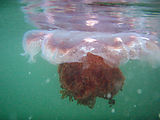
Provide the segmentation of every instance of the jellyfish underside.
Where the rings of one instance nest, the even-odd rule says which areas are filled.
[[[107,99],[110,105],[114,104],[115,102],[113,98],[123,86],[125,78],[119,68],[119,65],[125,63],[129,60],[139,60],[143,59],[147,61],[152,63],[159,62],[160,55],[159,57],[160,50],[158,45],[156,41],[150,40],[139,35],[132,33],[128,33],[109,35],[104,33],[75,31],[53,30],[55,31],[33,30],[26,33],[24,37],[23,46],[25,51],[25,55],[30,54],[30,61],[34,61],[34,56],[38,54],[41,50],[42,57],[51,63],[59,65],[58,70],[60,81],[61,86],[62,90],[59,92],[62,94],[62,98],[66,98],[68,97],[70,101],[76,100],[78,104],[85,105],[89,107],[89,108],[93,108],[96,102],[96,97]]]
[[[96,100],[96,97],[104,98],[109,100],[109,104],[113,104],[116,102],[111,98],[120,90],[121,90],[125,79],[122,73],[119,68],[115,67],[112,67],[106,63],[105,63],[103,58],[101,57],[88,52],[86,56],[82,58],[82,62],[63,63],[59,65],[58,70],[61,86],[62,90],[60,91],[62,95],[62,99],[63,98],[69,97],[69,101],[73,101],[74,98],[77,102],[77,104],[80,104],[88,106],[89,108],[93,108],[95,104]]]

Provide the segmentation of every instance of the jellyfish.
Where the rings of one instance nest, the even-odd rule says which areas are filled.
[[[126,8],[124,7],[116,7],[108,6],[110,7],[96,5],[95,0],[46,0],[23,0],[22,2],[26,4],[22,9],[26,15],[27,20],[40,29],[36,30],[31,30],[25,33],[23,40],[24,55],[29,55],[30,57],[29,61],[35,61],[35,56],[40,53],[43,58],[52,64],[58,64],[59,82],[60,80],[62,98],[69,98],[70,101],[76,100],[78,104],[88,106],[89,108],[93,108],[96,102],[96,98],[98,97],[106,99],[110,105],[116,104],[113,98],[122,88],[125,80],[125,78],[119,67],[121,64],[125,64],[130,60],[140,60],[152,63],[156,63],[160,62],[160,49],[158,39],[154,34],[149,33],[142,27],[137,28],[136,21],[133,17],[129,17],[125,14]],[[114,0],[116,1],[108,0],[102,0],[99,2],[112,2],[114,3],[118,1],[120,3],[124,1],[120,0]]]

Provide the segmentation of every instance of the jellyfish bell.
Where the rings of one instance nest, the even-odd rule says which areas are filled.
[[[109,104],[114,104],[114,100],[113,98],[123,86],[125,78],[119,68],[120,65],[125,63],[130,60],[141,60],[149,62],[152,64],[156,63],[160,63],[160,49],[159,45],[158,38],[151,34],[145,34],[145,32],[138,32],[138,29],[134,28],[133,19],[127,17],[122,13],[126,10],[125,7],[120,8],[118,7],[113,8],[111,7],[97,6],[94,4],[93,6],[85,3],[91,3],[96,1],[94,0],[85,0],[80,1],[68,0],[70,1],[64,0],[55,1],[49,0],[33,0],[31,1],[23,0],[23,2],[28,2],[27,6],[23,7],[23,10],[26,14],[29,20],[36,26],[41,30],[32,30],[28,32],[24,36],[23,43],[23,47],[25,51],[24,55],[30,55],[30,61],[34,61],[37,54],[41,53],[42,57],[52,64],[57,64],[60,66],[58,68],[59,78],[61,85],[62,91],[61,89],[62,98],[69,97],[69,100],[76,100],[78,104],[85,105],[93,109],[97,97],[103,98],[109,100]],[[112,12],[108,12],[104,14],[104,10],[116,10],[116,15]],[[37,10],[41,9],[41,12],[37,12]]]
[[[144,37],[136,33],[123,33],[111,34],[96,32],[75,31],[71,31],[61,30],[55,29],[57,30],[48,31],[44,30],[38,31],[40,30],[33,30],[25,34],[23,45],[26,54],[29,54],[31,58],[29,59],[33,59],[35,55],[39,53],[41,49],[43,58],[44,58],[53,64],[57,64],[75,62],[82,62],[82,57],[86,56],[88,52],[101,57],[104,58],[104,59],[106,63],[110,63],[111,66],[116,66],[117,68],[120,64],[125,63],[129,60],[134,59],[142,59],[146,57],[154,56],[156,53],[158,58],[160,54],[157,54],[160,50],[158,41],[154,41],[152,36]]]

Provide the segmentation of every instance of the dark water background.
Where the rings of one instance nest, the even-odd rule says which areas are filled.
[[[36,63],[31,64],[27,62],[28,58],[19,55],[24,52],[22,46],[22,38],[25,32],[35,28],[30,25],[25,23],[24,16],[20,9],[20,4],[15,0],[1,0],[0,3],[0,120],[159,120],[160,118],[160,68],[157,64],[154,68],[150,65],[146,63],[137,61],[130,61],[120,67],[123,73],[126,78],[125,84],[122,91],[121,91],[115,96],[116,104],[110,108],[107,101],[103,99],[98,98],[94,109],[89,109],[88,107],[77,105],[76,102],[71,102],[67,99],[62,100],[59,92],[60,90],[60,84],[58,78],[57,70],[57,66],[52,65],[47,62],[38,55]],[[148,11],[148,16],[154,19],[154,16],[160,15],[160,9],[154,7],[154,6],[150,7]],[[159,29],[160,25],[156,27]]]

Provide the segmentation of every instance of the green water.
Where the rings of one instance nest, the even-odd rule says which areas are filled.
[[[126,78],[125,84],[122,91],[121,91],[115,96],[116,104],[110,108],[107,101],[103,99],[98,98],[94,109],[89,109],[88,107],[77,105],[76,102],[71,102],[67,99],[62,100],[59,92],[60,90],[60,84],[58,78],[57,70],[57,66],[52,65],[47,62],[38,55],[36,63],[31,64],[27,62],[28,58],[19,55],[24,52],[22,46],[22,38],[25,32],[34,28],[26,23],[24,19],[24,15],[20,9],[20,5],[17,1],[11,0],[6,1],[2,0],[0,3],[0,120],[159,120],[160,116],[160,67],[154,68],[146,63],[141,62],[137,61],[131,61],[126,64],[121,66],[123,73]]]

